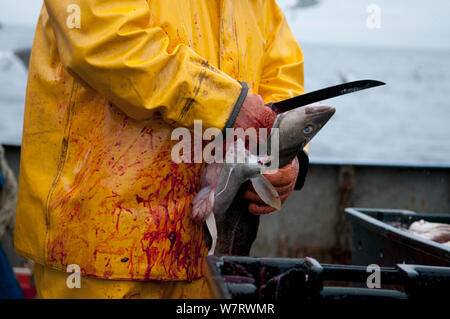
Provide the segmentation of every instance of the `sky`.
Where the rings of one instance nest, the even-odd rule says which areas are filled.
[[[0,1],[0,22],[4,24],[13,25],[23,25],[32,27],[36,24],[43,1],[41,0],[16,0],[12,1]]]
[[[417,0],[321,0],[321,4],[311,7],[293,10],[296,0],[278,0],[279,5],[284,9],[290,25],[299,42],[358,45],[359,46],[379,46],[410,47],[440,50],[450,50],[450,19],[448,19],[450,11],[450,0],[435,0],[431,1]],[[37,0],[15,0],[14,2],[6,1],[0,1],[0,22],[4,24],[34,26],[36,22],[43,1]],[[367,9],[370,4],[375,4],[380,10],[380,29],[368,29],[366,21],[369,15]]]
[[[296,0],[280,0],[278,2],[285,12],[289,23],[299,42],[308,42],[332,44],[345,44],[362,46],[393,47],[409,47],[440,50],[450,50],[450,21],[449,17],[450,9],[450,0],[435,0],[431,1],[413,0],[323,0],[319,5],[294,11],[292,7]],[[367,11],[370,5],[374,5],[379,9],[380,17],[380,28],[368,28],[367,19],[371,14]]]

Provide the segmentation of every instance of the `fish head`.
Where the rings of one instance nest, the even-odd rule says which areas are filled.
[[[276,124],[279,130],[279,151],[280,167],[281,167],[293,160],[300,150],[304,148],[322,128],[335,113],[335,108],[330,106],[303,106],[281,114]]]
[[[299,119],[299,124],[298,131],[302,136],[304,140],[304,146],[312,140],[312,139],[322,128],[335,113],[335,108],[330,106],[305,106],[292,111],[297,112]]]

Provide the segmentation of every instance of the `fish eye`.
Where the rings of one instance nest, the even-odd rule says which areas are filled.
[[[309,125],[305,127],[303,131],[305,134],[311,134],[313,131],[313,127],[310,125]]]

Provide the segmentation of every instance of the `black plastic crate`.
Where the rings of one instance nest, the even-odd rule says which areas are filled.
[[[295,286],[301,289],[295,289],[298,293],[303,294],[303,298],[308,299],[319,294],[322,288],[322,281],[319,277],[321,269],[320,264],[315,260],[311,258],[298,259],[286,258],[261,258],[234,256],[207,256],[207,278],[215,297],[229,299],[229,298],[248,299],[283,299],[283,296],[290,293],[290,287],[281,290],[274,287],[276,277],[290,271],[292,280],[295,280]]]
[[[367,279],[369,274],[365,266],[321,264],[314,259],[309,257],[296,259],[284,258],[262,258],[227,256],[207,256],[206,261],[206,279],[214,297],[227,299],[276,300],[284,299],[313,300],[331,299],[335,300],[350,299],[398,299],[449,298],[448,289],[450,285],[450,267],[443,267],[401,264],[394,267],[380,267],[380,275],[381,289],[371,289],[367,287]],[[350,288],[348,284],[359,286]]]
[[[356,265],[363,265],[376,264],[382,266],[391,266],[402,263],[413,264],[443,266],[450,266],[450,247],[426,239],[412,234],[400,229],[399,227],[408,228],[411,223],[422,219],[429,222],[445,223],[450,224],[450,215],[422,214],[418,214],[412,211],[404,210],[370,209],[362,208],[346,208],[346,217],[351,223],[352,232],[351,236],[352,240],[352,263]]]

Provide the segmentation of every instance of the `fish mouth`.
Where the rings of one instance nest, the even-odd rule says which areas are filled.
[[[305,109],[305,114],[310,115],[321,113],[330,113],[332,116],[335,112],[335,108],[330,106],[307,106]]]
[[[336,111],[334,107],[328,106],[309,106],[305,107],[305,114],[316,122],[321,127],[334,115],[335,111]]]

